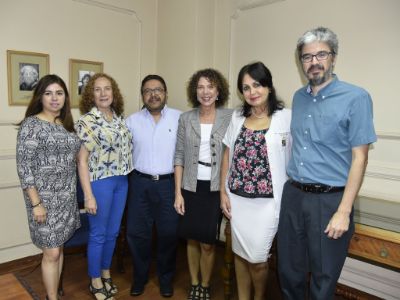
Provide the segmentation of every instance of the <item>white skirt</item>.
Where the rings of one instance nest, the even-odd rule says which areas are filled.
[[[276,217],[276,206],[274,198],[246,198],[231,193],[227,187],[227,191],[231,205],[231,214],[232,216],[230,221],[232,238],[232,249],[234,253],[251,263],[259,263],[266,262],[269,256],[269,252],[278,227],[279,218]]]

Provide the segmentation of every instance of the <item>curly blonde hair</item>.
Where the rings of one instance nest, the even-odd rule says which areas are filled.
[[[115,113],[119,116],[123,115],[124,110],[124,106],[123,97],[118,86],[116,82],[110,75],[103,73],[97,73],[91,77],[84,89],[82,95],[81,99],[79,103],[79,107],[81,114],[85,114],[91,110],[95,106],[94,97],[94,87],[95,81],[99,78],[105,78],[109,80],[111,84],[113,95],[113,101],[111,107]]]

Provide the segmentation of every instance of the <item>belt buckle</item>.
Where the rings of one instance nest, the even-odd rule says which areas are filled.
[[[159,179],[159,175],[152,175],[151,179],[154,181],[158,181]]]

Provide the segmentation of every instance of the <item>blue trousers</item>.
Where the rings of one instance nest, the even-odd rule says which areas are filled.
[[[157,270],[160,286],[171,285],[176,267],[177,230],[178,220],[178,215],[173,206],[175,197],[174,190],[174,182],[173,178],[156,181],[138,176],[133,171],[129,176],[129,187],[127,217],[127,239],[133,259],[133,280],[136,286],[143,286],[148,282],[149,271],[152,255],[152,234],[153,224],[156,224],[157,236]]]
[[[283,295],[285,300],[296,300],[308,298],[315,300],[326,300],[333,299],[336,285],[346,258],[351,237],[354,231],[353,215],[351,213],[349,230],[338,239],[328,238],[324,231],[332,216],[337,210],[344,192],[315,194],[305,192],[293,186],[290,182],[286,182],[283,191],[277,240],[278,252],[278,271]],[[311,273],[310,286],[307,288],[308,273]]]
[[[96,278],[101,276],[101,270],[105,270],[110,269],[113,254],[120,227],[122,217],[126,202],[128,187],[128,181],[127,176],[114,176],[98,180],[91,182],[92,191],[97,201],[97,211],[96,215],[88,215],[89,227],[89,233],[87,250],[88,262],[88,273],[91,278]]]

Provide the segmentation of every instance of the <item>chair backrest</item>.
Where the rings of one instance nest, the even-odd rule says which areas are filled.
[[[77,175],[77,198],[78,206],[80,210],[80,215],[81,227],[77,230],[75,232],[73,236],[64,244],[64,248],[77,247],[82,246],[87,244],[89,227],[87,215],[84,209],[84,198],[83,191],[80,184],[79,178]]]

